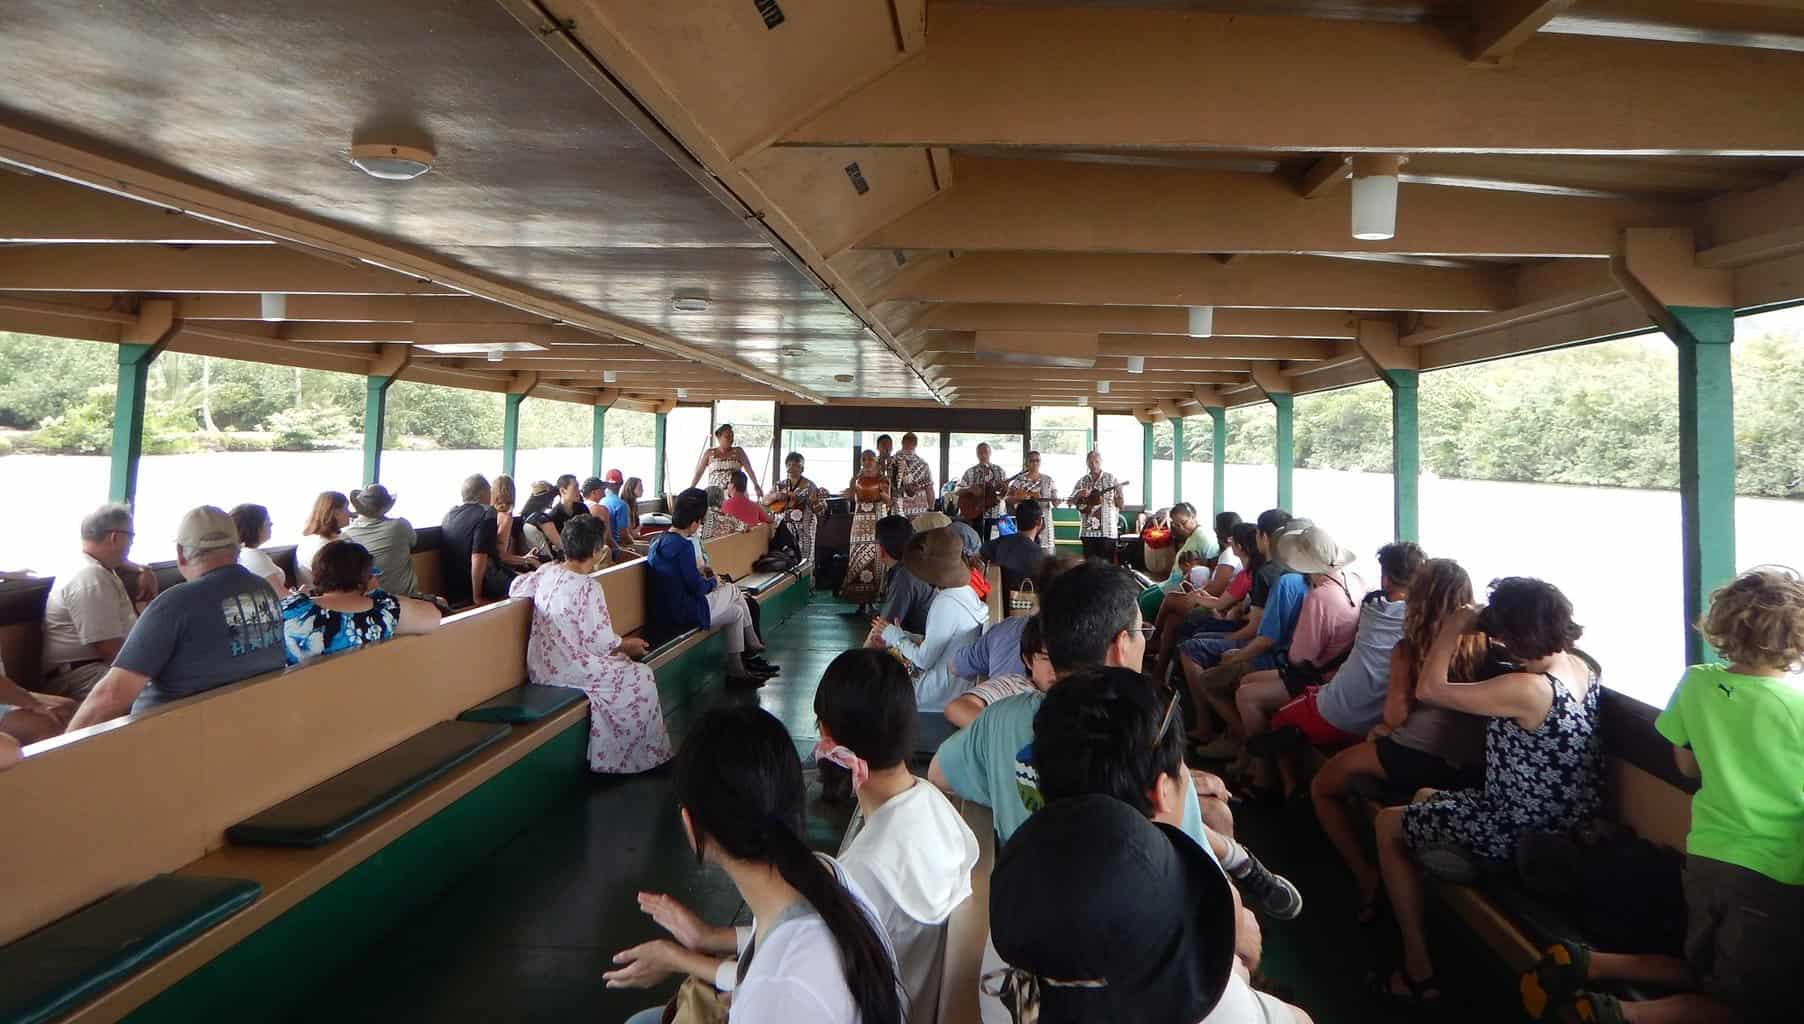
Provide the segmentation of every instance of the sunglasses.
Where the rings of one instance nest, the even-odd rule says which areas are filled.
[[[1174,689],[1161,723],[1154,740],[1154,749],[1158,748],[1176,720],[1180,702],[1179,693]]]

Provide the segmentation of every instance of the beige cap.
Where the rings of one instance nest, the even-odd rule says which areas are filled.
[[[192,509],[183,516],[177,528],[176,541],[179,548],[185,552],[197,553],[239,546],[240,540],[235,523],[227,513],[216,507],[208,505]]]
[[[911,519],[911,526],[917,534],[924,533],[931,530],[949,527],[953,520],[943,512],[926,512]]]

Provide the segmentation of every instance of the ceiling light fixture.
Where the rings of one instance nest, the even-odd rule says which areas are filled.
[[[676,397],[680,400],[686,400],[688,397],[688,389],[680,387],[676,389]]]
[[[504,351],[499,348],[490,348],[487,353],[486,358],[489,363],[499,363],[503,361]]]
[[[1399,171],[1403,158],[1396,154],[1371,153],[1355,155],[1352,162],[1351,230],[1353,238],[1361,240],[1388,240],[1394,238],[1398,200]]]
[[[1110,382],[1106,380],[1099,380],[1096,385],[1096,393],[1105,395],[1110,393]]]
[[[264,321],[281,321],[286,319],[286,294],[266,292],[260,294],[260,319]]]
[[[852,383],[855,379],[854,375],[845,373],[841,373],[834,375],[834,380],[839,383]]]
[[[1194,306],[1188,308],[1188,322],[1187,333],[1190,337],[1199,338],[1211,337],[1214,332],[1214,318],[1215,308],[1211,306]]]
[[[1129,374],[1140,374],[1144,372],[1145,366],[1145,356],[1126,356],[1126,369]]]
[[[710,308],[710,301],[706,296],[698,295],[675,295],[671,301],[671,308],[676,312],[691,313],[704,312]]]
[[[603,375],[604,383],[611,384],[617,383],[618,379],[618,373],[614,370],[604,370]]]
[[[1079,395],[1076,399],[1077,406],[1082,407],[1086,407],[1088,404],[1088,396],[1084,395]]]
[[[436,156],[431,150],[412,146],[364,143],[352,145],[350,153],[351,163],[366,174],[382,180],[401,181],[416,178],[430,170]]]

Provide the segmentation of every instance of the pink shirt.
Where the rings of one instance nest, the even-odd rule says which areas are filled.
[[[766,521],[766,514],[764,508],[743,494],[734,494],[729,496],[722,502],[721,509],[722,513],[732,516],[749,525],[757,525]]]
[[[1357,630],[1359,601],[1362,596],[1363,583],[1356,575],[1342,573],[1345,585],[1328,578],[1310,590],[1301,607],[1288,651],[1288,660],[1293,663],[1308,661],[1320,667],[1350,650]]]

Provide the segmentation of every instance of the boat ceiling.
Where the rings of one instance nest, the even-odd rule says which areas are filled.
[[[1000,406],[1086,402],[1154,418],[1375,380],[1382,368],[1430,369],[1644,330],[1651,322],[1612,268],[1631,232],[1681,233],[1699,265],[1732,274],[1737,305],[1794,300],[1804,236],[1803,3],[1597,0],[1571,2],[1080,0],[469,0],[283,5],[181,0],[99,6],[16,0],[0,14],[0,161],[0,250],[0,328],[111,341],[161,339],[174,349],[638,408],[726,398]],[[1356,242],[1349,231],[1352,162],[1376,153],[1401,157],[1395,237]],[[433,170],[411,182],[376,181],[349,166],[349,147],[373,141],[433,151]],[[1213,334],[1191,338],[1190,307],[1215,310]],[[259,292],[289,296],[281,318],[261,319]]]

